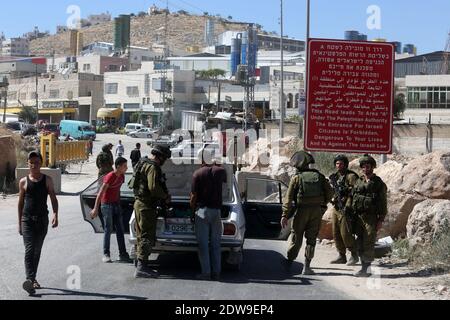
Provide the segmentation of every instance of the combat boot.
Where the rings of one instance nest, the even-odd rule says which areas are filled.
[[[306,259],[308,260],[305,261],[305,265],[303,275],[315,275],[315,272],[311,269],[310,264],[311,264],[311,260]]]
[[[371,263],[364,263],[363,261],[362,265],[362,269],[358,272],[355,275],[355,277],[367,278],[371,276],[371,275],[368,271],[371,265]]]
[[[346,255],[344,255],[340,254],[338,258],[330,262],[332,264],[346,264],[347,262],[347,260]]]
[[[158,277],[158,273],[156,271],[152,270],[148,267],[147,262],[145,262],[142,260],[138,260],[138,261],[135,273],[135,278],[156,278]]]
[[[351,257],[347,264],[347,266],[353,266],[357,265],[359,261],[359,257],[357,253],[355,252],[353,252]]]

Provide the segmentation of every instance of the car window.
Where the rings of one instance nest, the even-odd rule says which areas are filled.
[[[126,174],[125,177],[125,182],[122,186],[120,192],[121,190],[121,196],[132,197],[134,197],[134,192],[128,186],[128,184],[132,177],[132,174]]]
[[[247,192],[247,202],[277,203],[281,203],[283,199],[280,199],[280,186],[284,186],[280,182],[272,180],[256,179],[247,179],[247,184],[246,188]],[[283,194],[283,189],[285,193],[286,188],[282,189],[282,196]]]

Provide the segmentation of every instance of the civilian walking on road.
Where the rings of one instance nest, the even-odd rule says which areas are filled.
[[[19,187],[18,218],[18,229],[19,233],[23,238],[25,249],[25,262],[26,280],[23,284],[23,289],[31,295],[34,294],[36,289],[40,289],[41,287],[36,278],[41,252],[45,238],[47,234],[49,223],[47,201],[48,196],[50,196],[53,210],[52,224],[52,228],[58,228],[58,203],[54,189],[53,182],[51,178],[41,173],[42,157],[38,152],[31,152],[28,157],[29,174],[24,178],[20,180]]]
[[[104,226],[103,259],[104,263],[112,263],[110,252],[110,240],[114,225],[119,249],[119,262],[131,263],[132,261],[127,253],[125,244],[123,220],[120,203],[120,190],[125,180],[125,176],[124,176],[128,169],[126,159],[119,157],[115,163],[116,170],[107,174],[103,180],[103,184],[97,196],[94,208],[91,212],[91,218],[94,219],[98,217],[100,203]]]
[[[135,169],[137,164],[138,164],[141,158],[142,158],[140,148],[141,150],[141,144],[139,143],[136,144],[136,149],[131,152],[130,158],[132,162],[132,166],[134,170]]]
[[[125,154],[125,149],[123,145],[121,140],[119,140],[119,143],[116,148],[116,156],[121,157]]]
[[[192,181],[192,188],[190,205],[193,212],[195,212],[195,223],[197,239],[199,247],[199,257],[202,273],[197,276],[197,280],[220,280],[221,268],[221,247],[222,229],[221,212],[223,199],[222,198],[222,190],[223,184],[227,182],[226,170],[213,162],[212,154],[208,149],[204,149],[199,152],[199,158],[202,162],[202,167],[194,173]]]

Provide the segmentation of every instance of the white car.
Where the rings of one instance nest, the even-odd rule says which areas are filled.
[[[193,142],[189,140],[183,140],[180,144],[172,148],[171,147],[172,157],[177,158],[197,158],[199,151],[206,148],[211,151],[213,157],[220,157],[220,145],[216,142]]]
[[[137,131],[141,129],[145,128],[145,126],[141,124],[133,123],[127,123],[125,127],[125,132],[128,136],[129,133]]]
[[[159,132],[159,129],[146,128],[142,128],[142,129],[132,132],[128,133],[127,135],[133,138],[147,138],[151,139],[157,136]]]
[[[239,269],[243,260],[243,247],[245,238],[281,240],[286,240],[290,232],[289,228],[282,229],[280,223],[282,211],[282,194],[288,189],[283,183],[254,173],[238,172],[235,176],[233,165],[223,164],[227,172],[228,182],[223,187],[223,199],[222,216],[223,232],[221,244],[225,266],[235,270]],[[171,207],[173,211],[170,216],[159,216],[157,223],[156,244],[153,250],[158,253],[173,252],[197,252],[198,246],[195,234],[195,227],[191,220],[191,212],[189,203],[192,175],[201,165],[191,164],[175,165],[172,161],[168,161],[162,169],[167,178],[167,186],[172,197]],[[136,235],[136,224],[133,206],[134,202],[134,192],[128,188],[127,184],[132,175],[128,175],[121,191],[121,202],[124,224],[129,226],[131,250],[132,257],[135,257]],[[90,218],[90,212],[93,208],[98,190],[97,180],[80,195],[83,219],[91,224],[96,233],[104,233],[101,215],[94,220]]]

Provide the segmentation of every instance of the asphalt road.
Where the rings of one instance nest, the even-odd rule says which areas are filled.
[[[55,230],[49,230],[44,246],[38,275],[38,279],[44,289],[38,291],[36,297],[29,297],[21,287],[24,280],[24,248],[21,237],[17,234],[17,197],[13,196],[0,200],[0,299],[43,299],[47,300],[62,299],[76,299],[167,300],[297,300],[350,299],[350,297],[330,286],[318,276],[310,277],[300,276],[303,266],[300,262],[295,264],[289,273],[282,267],[282,262],[286,249],[286,242],[247,240],[245,244],[244,263],[241,272],[225,271],[221,282],[199,282],[194,279],[200,268],[196,254],[165,254],[153,257],[154,263],[160,274],[160,278],[155,280],[134,279],[134,266],[116,263],[110,264],[102,264],[102,235],[94,234],[91,226],[82,219],[79,197],[73,195],[83,190],[96,179],[97,173],[95,158],[103,145],[110,142],[116,145],[121,138],[125,146],[125,154],[127,158],[137,142],[142,144],[142,155],[149,155],[150,149],[146,144],[147,139],[137,139],[111,134],[98,135],[94,145],[94,155],[87,163],[71,165],[68,169],[69,174],[62,175],[62,190],[65,196],[59,196],[60,208],[60,227]],[[111,240],[113,259],[118,257],[117,244],[114,235]],[[81,275],[77,283],[76,274]],[[303,261],[303,251],[299,260]]]
[[[281,263],[286,246],[285,242],[248,240],[245,245],[244,262],[241,272],[225,271],[221,282],[199,282],[194,279],[199,270],[199,264],[195,254],[168,254],[152,257],[160,273],[160,278],[148,280],[134,279],[134,266],[120,263],[106,264],[101,263],[102,251],[102,235],[95,235],[90,225],[82,220],[78,197],[59,197],[60,205],[60,228],[49,231],[44,247],[38,274],[38,279],[44,288],[34,297],[28,297],[21,287],[24,277],[23,255],[24,249],[21,237],[17,234],[16,217],[16,196],[0,200],[0,300],[11,299],[53,300],[57,299],[84,300],[100,299],[141,300],[177,299],[184,300],[297,300],[350,299],[346,295],[329,286],[317,276],[311,277],[304,277],[300,275],[303,266],[299,263],[295,264],[291,272],[286,272]],[[112,259],[117,258],[117,246],[114,237],[112,243]],[[80,274],[80,287],[76,287],[74,272]]]

